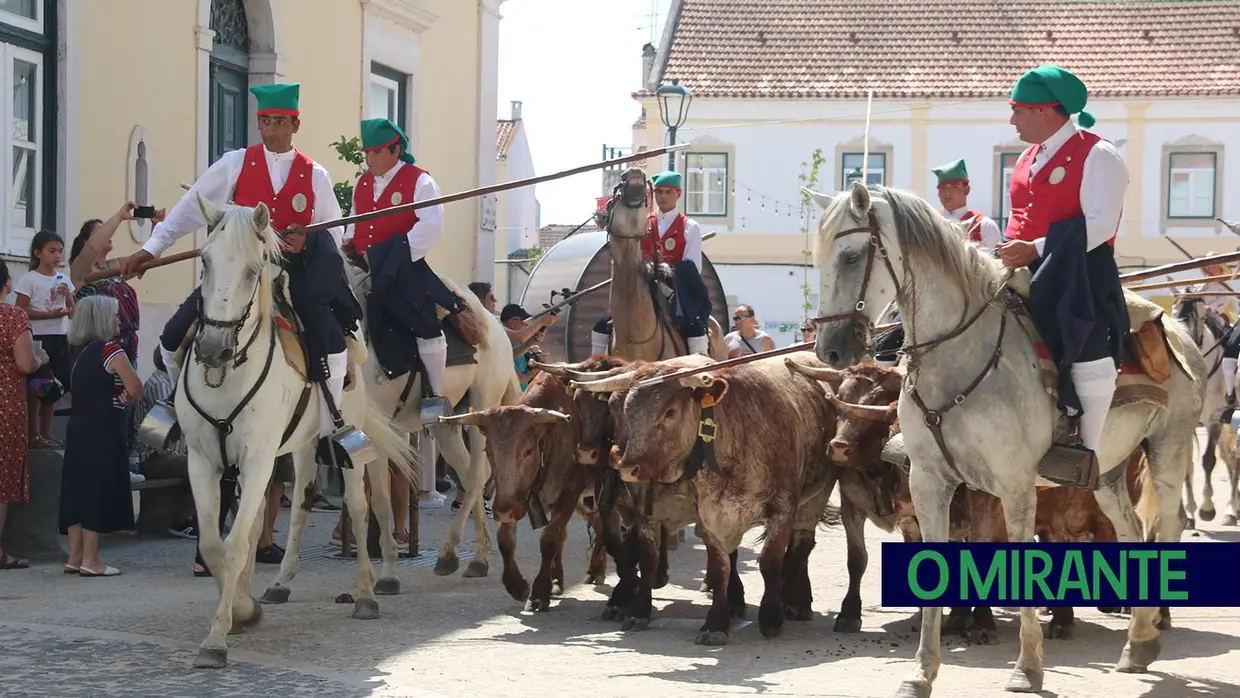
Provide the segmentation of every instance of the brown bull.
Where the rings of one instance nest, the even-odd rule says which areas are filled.
[[[839,472],[841,515],[847,538],[850,585],[835,624],[836,632],[859,632],[861,625],[860,583],[868,560],[863,533],[866,518],[888,533],[898,528],[907,543],[922,540],[909,492],[907,473],[879,459],[884,443],[897,426],[896,409],[902,377],[898,370],[863,364],[841,371],[825,368],[818,362],[788,359],[789,366],[830,386],[840,420],[828,451]],[[1116,541],[1115,531],[1091,491],[1070,487],[1052,487],[1038,490],[1035,534],[1042,540],[1055,542]],[[959,486],[952,501],[951,520],[952,539],[979,542],[1008,542],[1001,501],[988,493]],[[966,634],[975,642],[985,644],[999,641],[991,607],[953,607],[943,626],[943,633]],[[1127,484],[1135,505],[1148,489],[1143,450],[1133,453],[1126,467]],[[1046,631],[1047,637],[1071,639],[1074,623],[1073,607],[1055,607]],[[1164,608],[1164,623],[1170,620]]]
[[[708,550],[708,578],[713,591],[712,607],[697,639],[697,644],[726,644],[732,615],[726,582],[732,569],[730,557],[750,527],[765,526],[765,543],[758,563],[766,586],[759,610],[759,628],[766,637],[781,631],[787,605],[801,600],[782,600],[785,559],[793,529],[812,530],[826,507],[828,471],[826,444],[834,433],[835,413],[817,383],[786,368],[779,357],[730,367],[643,387],[634,382],[675,370],[674,359],[575,386],[598,392],[626,391],[617,442],[618,466],[627,481],[690,482],[697,497],[698,531]]]
[[[606,555],[600,523],[594,511],[581,505],[583,491],[593,489],[592,472],[576,466],[571,400],[564,376],[541,371],[530,384],[517,405],[500,407],[443,419],[455,423],[475,425],[487,434],[486,454],[494,474],[496,490],[492,514],[500,524],[497,538],[504,563],[503,582],[506,589],[517,600],[526,602],[526,610],[548,610],[552,596],[561,594],[565,583],[562,559],[568,523],[575,511],[592,524],[599,534],[592,545],[586,583],[600,583],[606,574]],[[516,525],[526,514],[531,502],[541,511],[545,509],[550,516],[540,538],[542,563],[532,589],[523,576],[515,557]],[[582,370],[597,370],[616,367],[617,361],[595,359],[581,365]]]
[[[626,530],[622,544],[624,563],[617,555],[617,571],[621,579],[614,589],[603,615],[606,620],[625,614],[624,629],[641,629],[647,628],[652,612],[652,591],[668,583],[667,538],[697,520],[696,501],[692,489],[683,484],[673,485],[651,482],[640,486],[628,485],[617,488],[619,496],[614,502],[607,502],[616,519]],[[580,464],[592,464],[611,459],[618,432],[623,429],[622,410],[627,391],[595,392],[580,389],[575,392],[573,400],[578,443],[577,458]],[[733,617],[743,617],[746,612],[743,585],[735,568],[736,555],[733,551],[728,597]],[[707,359],[689,356],[676,359],[677,366],[695,366],[710,363]],[[623,371],[612,371],[583,376],[581,380],[600,379]],[[648,487],[652,513],[646,514],[643,498]],[[620,478],[617,471],[609,469],[604,477]],[[647,365],[645,361],[631,364],[632,369]]]

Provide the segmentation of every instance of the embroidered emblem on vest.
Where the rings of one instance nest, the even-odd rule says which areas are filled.
[[[675,245],[675,239],[671,237],[666,239],[664,244],[666,249],[670,251],[674,249]]]
[[[297,193],[292,200],[292,207],[296,212],[301,213],[306,210],[307,202],[305,195],[301,193]]]
[[[401,192],[394,192],[391,196],[392,205],[398,205],[402,202],[403,198]]]
[[[1066,171],[1064,167],[1060,166],[1053,169],[1048,178],[1049,182],[1052,184],[1058,184],[1066,177]]]

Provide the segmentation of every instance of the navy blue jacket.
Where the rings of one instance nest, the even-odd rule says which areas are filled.
[[[675,292],[681,314],[673,321],[682,328],[687,336],[704,336],[708,327],[708,321],[712,308],[708,290],[696,266],[691,261],[683,260],[673,265]]]
[[[362,310],[355,297],[345,272],[343,258],[335,245],[334,237],[326,230],[309,234],[305,247],[298,254],[285,253],[283,264],[289,275],[289,298],[303,326],[303,339],[307,353],[309,379],[313,381],[326,380],[327,372],[326,356],[346,351],[345,330],[355,331],[362,316]]]
[[[1082,356],[1091,337],[1105,336],[1111,358],[1119,365],[1127,356],[1126,346],[1129,321],[1113,247],[1105,243],[1086,253],[1086,220],[1081,217],[1052,223],[1049,228],[1041,259],[1031,264],[1030,313],[1038,332],[1047,344],[1059,370],[1058,406],[1062,410],[1073,409],[1077,414],[1082,408],[1071,377],[1071,365],[1079,361],[1101,358]]]
[[[442,324],[438,317],[436,305],[456,314],[465,308],[464,302],[449,289],[433,271],[424,258],[416,262],[412,261],[408,240],[405,235],[398,235],[386,241],[368,248],[367,255],[371,272],[371,289],[366,302],[367,330],[378,361],[388,378],[399,377],[413,368],[417,338],[430,339],[443,335]]]

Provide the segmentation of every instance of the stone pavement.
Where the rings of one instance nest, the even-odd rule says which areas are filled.
[[[85,579],[61,573],[60,564],[44,564],[28,570],[0,572],[0,696],[444,696],[493,694],[505,696],[735,695],[757,694],[888,698],[912,668],[917,636],[908,623],[912,610],[880,607],[880,541],[896,539],[868,528],[870,559],[863,589],[863,632],[851,636],[830,630],[847,582],[843,530],[837,527],[821,529],[810,563],[816,602],[812,621],[786,624],[781,637],[764,639],[752,622],[763,585],[757,567],[757,530],[748,536],[739,558],[752,620],[738,622],[726,648],[697,647],[693,642],[710,600],[698,591],[706,555],[693,535],[671,554],[671,584],[655,593],[655,615],[649,631],[629,634],[599,616],[615,573],[600,587],[573,584],[547,613],[529,614],[501,588],[499,553],[490,554],[491,574],[483,580],[433,576],[430,568],[451,513],[447,508],[422,512],[422,558],[401,560],[402,595],[380,598],[380,620],[353,621],[351,604],[334,604],[337,594],[355,592],[354,562],[336,558],[326,544],[336,516],[332,513],[311,513],[308,547],[288,605],[266,607],[262,625],[229,637],[229,668],[197,671],[190,666],[217,602],[214,581],[192,577],[193,541],[112,536],[105,541],[104,559],[125,572],[114,579]],[[1240,696],[1240,609],[1173,609],[1174,628],[1162,636],[1163,654],[1148,676],[1110,673],[1123,645],[1126,619],[1079,608],[1076,640],[1045,642],[1047,696],[1179,698],[1191,696]],[[1011,696],[1001,690],[1017,654],[1015,610],[997,610],[1002,644],[974,647],[957,638],[946,638],[936,695]],[[581,579],[588,542],[583,524],[574,521],[564,560],[569,580]],[[528,580],[537,572],[537,537],[523,523],[519,543],[520,562]],[[1240,539],[1238,528],[1223,529],[1216,523],[1198,523],[1197,541]],[[255,576],[256,597],[276,575],[276,566],[258,565]],[[1221,467],[1215,474],[1216,499],[1222,516],[1227,483]],[[472,545],[472,524],[461,548],[463,571]],[[281,542],[288,532],[286,509],[277,524]]]

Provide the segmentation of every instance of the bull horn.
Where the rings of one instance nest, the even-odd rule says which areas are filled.
[[[570,381],[570,387],[582,389],[592,392],[617,392],[627,390],[631,387],[635,380],[635,370],[610,376],[598,380],[588,381]]]
[[[612,375],[614,370],[596,371],[583,371],[572,369],[567,369],[565,373],[567,377],[580,382],[584,382],[596,380]]]
[[[449,416],[439,416],[439,423],[461,425],[479,425],[485,416],[483,412],[476,411],[472,411],[464,414]]]
[[[715,383],[715,378],[707,373],[699,373],[681,377],[678,382],[682,386],[686,388],[695,389],[699,388],[708,389],[712,387]]]
[[[530,411],[534,414],[536,423],[566,423],[571,422],[572,419],[570,415],[549,409],[541,408],[531,408]]]
[[[560,377],[575,377],[570,375],[576,365],[565,363],[545,363],[534,360],[529,360],[528,364],[530,368],[539,370]]]
[[[785,358],[785,365],[797,372],[820,381],[835,383],[843,380],[843,373],[835,369],[820,367],[808,366],[797,362],[790,358]]]
[[[881,422],[890,422],[895,416],[897,409],[893,406],[882,407],[871,405],[862,405],[845,402],[834,396],[830,399],[837,409],[858,418]]]

